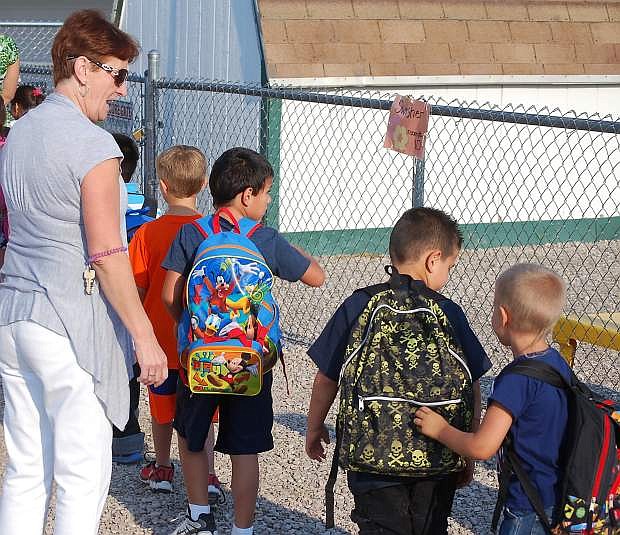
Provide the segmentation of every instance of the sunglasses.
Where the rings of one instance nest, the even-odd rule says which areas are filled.
[[[129,73],[127,69],[117,69],[107,64],[96,61],[84,56],[89,61],[108,73],[113,77],[115,85],[119,87],[123,85],[127,79]],[[71,55],[66,58],[68,61],[76,59],[81,56]]]

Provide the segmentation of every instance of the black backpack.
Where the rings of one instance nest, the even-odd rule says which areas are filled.
[[[437,301],[445,298],[392,268],[389,282],[359,290],[370,296],[370,300],[351,330],[339,382],[340,402],[336,428],[336,445],[330,475],[326,487],[326,527],[333,526],[333,490],[339,466],[346,470],[383,475],[389,477],[424,477],[460,471],[465,467],[464,459],[438,442],[421,434],[413,422],[416,411],[420,406],[431,406],[456,427],[465,431],[470,430],[473,413],[473,385],[470,371],[448,320]]]
[[[504,506],[511,477],[516,476],[546,531],[551,534],[616,535],[620,532],[620,407],[612,401],[599,398],[571,372],[569,382],[553,367],[543,362],[532,360],[524,360],[502,371],[499,376],[507,374],[520,374],[540,380],[567,391],[568,407],[568,426],[562,452],[561,463],[565,470],[560,482],[560,502],[557,518],[547,519],[541,499],[515,451],[509,434],[504,442],[502,463],[500,467],[498,498],[492,521],[492,530],[496,530],[500,514]]]

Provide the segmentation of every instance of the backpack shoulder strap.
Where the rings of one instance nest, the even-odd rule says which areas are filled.
[[[243,218],[238,221],[238,225],[240,234],[250,238],[258,229],[262,227],[261,223],[249,218]]]
[[[191,222],[192,225],[197,228],[203,237],[205,239],[209,237],[210,225],[211,221],[211,217],[205,217],[197,219]]]
[[[212,217],[212,223],[213,233],[216,234],[221,233],[220,216],[225,215],[226,217],[233,226],[232,232],[240,233],[239,223],[233,213],[226,207],[223,207],[218,209]]]
[[[335,504],[334,493],[334,489],[337,478],[339,468],[339,464],[338,460],[339,456],[339,452],[341,445],[341,437],[338,431],[338,424],[336,427],[336,440],[330,472],[325,487],[325,512],[326,516],[325,523],[325,527],[328,529],[335,527],[334,508]]]
[[[499,478],[499,484],[498,497],[493,515],[491,529],[495,533],[501,512],[504,508],[511,476],[515,474],[533,508],[540,520],[546,533],[552,535],[552,520],[547,517],[543,504],[537,489],[530,479],[519,458],[514,449],[512,441],[509,435],[505,439],[503,446],[503,458]]]
[[[571,383],[567,381],[561,373],[552,366],[544,362],[528,359],[519,362],[503,370],[499,376],[510,374],[518,374],[538,379],[560,389],[570,389]]]
[[[373,285],[369,286],[355,290],[356,292],[360,292],[372,297],[377,294],[390,288],[388,283],[380,283]]]

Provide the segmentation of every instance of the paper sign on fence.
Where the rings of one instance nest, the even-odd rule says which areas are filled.
[[[406,154],[414,156],[419,159],[424,159],[424,148],[430,112],[430,106],[425,102],[397,95],[391,107],[388,125],[384,143],[384,147]]]

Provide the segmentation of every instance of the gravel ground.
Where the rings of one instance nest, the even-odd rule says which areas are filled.
[[[275,420],[274,425],[275,450],[261,456],[261,481],[255,527],[256,534],[321,533],[344,534],[357,533],[349,517],[352,501],[344,474],[340,474],[336,489],[336,528],[328,531],[323,528],[323,490],[330,464],[309,461],[304,452],[305,416],[315,368],[305,354],[305,346],[288,344],[287,365],[291,394],[287,397],[283,374],[276,368],[273,391]],[[501,270],[516,261],[537,261],[556,268],[570,281],[569,306],[578,313],[609,310],[620,302],[620,290],[617,283],[620,278],[620,241],[591,244],[565,244],[538,249],[525,247],[518,249],[500,248],[464,252],[445,293],[461,303],[494,363],[493,375],[509,360],[508,353],[495,342],[488,325],[492,300],[492,281]],[[336,306],[353,288],[384,280],[385,257],[361,255],[322,258],[329,276],[326,286],[318,291],[284,283],[278,288],[283,301],[283,324],[294,337],[309,340],[316,336]],[[154,494],[138,481],[137,466],[114,465],[111,486],[99,534],[145,534],[166,535],[176,526],[175,519],[183,514],[186,501],[180,469],[175,476],[175,491],[170,495]],[[449,530],[450,534],[487,534],[495,500],[497,485],[493,461],[477,463],[474,482],[457,493]],[[618,354],[584,346],[577,353],[576,371],[588,382],[597,387],[601,385],[607,395],[619,400]],[[232,515],[232,499],[229,492],[230,464],[226,457],[216,454],[217,470],[226,492],[227,502],[216,514],[220,534],[230,533]],[[141,422],[147,437],[147,448],[152,446],[146,397],[144,389],[141,404]],[[0,475],[4,473],[5,455],[2,439],[0,443]],[[485,399],[491,384],[491,377],[481,380]],[[174,442],[173,459],[178,468],[178,451]],[[328,422],[333,432],[334,416],[333,410]],[[49,525],[45,534],[53,533]]]
[[[275,449],[260,456],[261,479],[255,527],[256,534],[317,534],[321,533],[348,534],[357,532],[349,517],[353,501],[347,487],[344,473],[340,473],[336,488],[336,529],[325,530],[323,524],[323,490],[329,469],[329,463],[319,464],[309,460],[304,453],[305,416],[313,379],[313,367],[302,346],[291,345],[288,349],[287,369],[291,393],[287,397],[283,374],[279,368],[275,369],[274,388],[274,427]],[[139,482],[137,475],[138,466],[114,465],[111,486],[101,524],[100,535],[116,534],[167,535],[177,524],[173,521],[184,512],[186,500],[178,458],[178,451],[174,440],[173,459],[177,468],[174,491],[171,495],[154,494]],[[496,483],[493,462],[478,463],[474,484],[458,492],[450,524],[450,534],[479,534],[488,532],[487,524],[494,504]],[[216,517],[220,534],[230,533],[232,517],[232,498],[229,491],[230,465],[227,457],[216,453],[217,471],[224,485],[227,501],[217,512]],[[142,426],[147,435],[147,448],[152,447],[146,393],[143,388],[140,410]],[[4,475],[5,457],[3,438],[0,442],[0,474]],[[333,433],[334,415],[332,410],[328,423]],[[51,522],[45,531],[45,535],[52,535]]]
[[[323,526],[323,489],[329,469],[328,463],[319,464],[309,460],[304,453],[305,414],[311,390],[313,374],[312,364],[301,346],[290,345],[288,349],[288,371],[291,395],[287,397],[284,379],[280,369],[276,367],[274,382],[274,427],[275,449],[261,456],[261,480],[255,528],[256,534],[318,534],[322,533],[341,534],[358,533],[348,516],[352,506],[352,498],[347,488],[344,473],[340,473],[336,488],[336,528],[326,531]],[[173,447],[173,459],[177,467],[174,492],[170,495],[154,494],[139,482],[137,475],[138,466],[114,465],[110,492],[102,520],[100,534],[167,535],[175,525],[174,519],[181,516],[185,508],[185,496],[175,440]],[[490,532],[489,525],[495,501],[497,485],[494,468],[495,464],[493,460],[477,463],[474,482],[457,493],[449,530],[449,534],[485,534]],[[224,485],[227,501],[218,511],[216,516],[221,535],[230,533],[232,514],[232,498],[229,491],[230,465],[227,457],[216,454],[217,471]],[[147,435],[147,448],[152,447],[146,394],[143,388],[140,410],[142,427]],[[0,475],[4,474],[5,452],[2,439],[0,445]],[[491,383],[491,378],[482,378],[483,395],[486,399]],[[334,414],[332,410],[328,422],[333,436]],[[606,392],[619,400],[620,392]],[[51,524],[44,533],[52,535]]]

